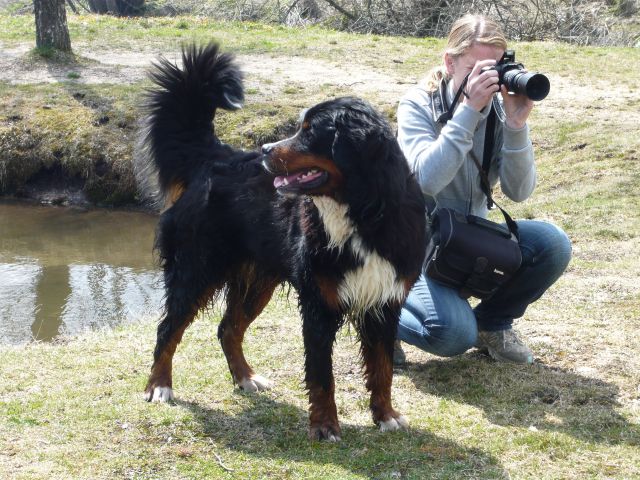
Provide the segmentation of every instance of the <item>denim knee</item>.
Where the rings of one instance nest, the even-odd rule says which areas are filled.
[[[571,242],[566,233],[557,226],[550,224],[555,230],[555,234],[549,239],[549,243],[547,247],[549,252],[549,256],[553,258],[553,262],[557,269],[562,271],[563,273],[570,261],[572,256],[572,249]]]
[[[566,233],[560,228],[552,223],[535,221],[519,221],[518,225],[521,232],[521,244],[523,248],[523,260],[526,261],[527,253],[535,256],[529,260],[534,264],[541,263],[547,263],[549,268],[555,270],[560,274],[565,270],[572,256],[572,251],[571,242]]]
[[[401,313],[398,329],[398,339],[436,355],[448,357],[463,353],[475,344],[477,339],[477,328],[475,316],[467,301],[459,297],[457,293],[451,289],[429,282],[422,275],[409,295]]]
[[[430,353],[445,357],[450,357],[459,355],[465,352],[474,346],[477,341],[478,331],[475,319],[475,316],[471,322],[464,322],[464,325],[459,325],[455,322],[451,322],[446,325],[433,327],[428,331],[423,332],[425,340],[430,346]]]

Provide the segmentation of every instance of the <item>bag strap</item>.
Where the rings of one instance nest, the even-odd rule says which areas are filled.
[[[487,207],[490,211],[494,205],[500,210],[510,231],[515,238],[519,240],[518,226],[509,214],[499,205],[492,199],[492,191],[489,180],[488,175],[493,154],[495,138],[495,127],[496,113],[492,102],[490,105],[490,111],[487,120],[486,125],[482,166],[472,150],[470,155],[479,171],[481,179],[481,187],[487,198]]]

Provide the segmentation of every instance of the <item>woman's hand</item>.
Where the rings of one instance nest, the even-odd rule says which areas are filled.
[[[498,85],[499,79],[498,71],[491,69],[482,72],[482,68],[494,66],[496,62],[493,58],[476,62],[468,78],[467,84],[465,88],[466,97],[462,103],[469,105],[477,111],[480,111],[490,103],[494,94],[500,90]]]
[[[535,103],[525,95],[519,94],[509,94],[505,85],[501,85],[501,90],[506,118],[506,125],[512,129],[519,129],[523,128],[530,113]]]

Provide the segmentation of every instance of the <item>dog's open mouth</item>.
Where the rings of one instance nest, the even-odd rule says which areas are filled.
[[[327,172],[315,168],[302,171],[286,176],[276,176],[274,179],[273,184],[276,189],[281,192],[288,192],[313,189],[318,187],[326,182],[329,176]]]

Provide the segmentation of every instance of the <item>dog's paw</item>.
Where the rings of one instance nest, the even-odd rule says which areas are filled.
[[[171,387],[156,387],[146,391],[144,395],[145,400],[149,402],[156,402],[167,403],[174,400],[174,396],[173,391]]]
[[[336,424],[332,424],[326,423],[321,425],[311,425],[309,431],[309,439],[313,441],[316,440],[332,442],[337,442],[341,441],[341,434],[340,427]]]
[[[380,432],[392,431],[401,430],[401,429],[406,430],[409,428],[409,423],[406,417],[402,415],[395,417],[391,417],[387,420],[379,422]]]
[[[246,377],[238,382],[239,387],[245,391],[250,392],[254,392],[263,391],[271,389],[271,382],[267,379],[259,375],[254,374],[250,377]]]

